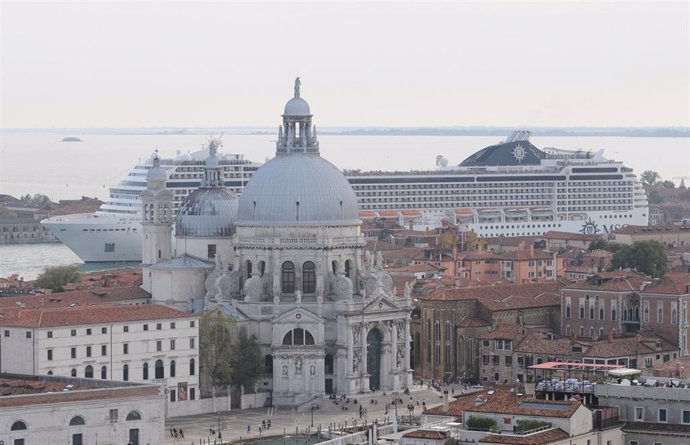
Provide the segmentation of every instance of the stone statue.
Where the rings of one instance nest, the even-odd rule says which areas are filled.
[[[314,365],[311,365],[310,368],[310,375],[314,376],[315,374],[315,370],[316,370]]]
[[[376,255],[376,259],[375,266],[376,270],[382,270],[384,262],[383,261],[382,253],[381,251],[377,251]]]
[[[353,358],[353,372],[355,372],[355,373],[359,371],[359,364],[361,360],[361,355],[360,351],[354,351]]]
[[[295,300],[297,303],[301,303],[302,297],[302,292],[298,289],[299,290],[295,290]]]
[[[405,282],[404,287],[404,298],[407,300],[409,300],[411,296],[411,291],[412,293],[410,282]]]
[[[357,325],[353,325],[353,342],[356,346],[360,343],[361,339],[361,326]]]
[[[282,368],[282,375],[283,377],[287,377],[288,375],[288,369],[287,365],[283,365]]]
[[[301,357],[297,357],[295,360],[295,373],[299,375],[300,374],[302,374],[302,370],[303,362]]]
[[[373,273],[374,271],[374,257],[372,252],[367,250],[365,253],[367,265],[367,269],[369,273]]]
[[[299,77],[298,76],[295,80],[294,87],[294,93],[296,97],[299,97],[301,93],[301,82]]]
[[[403,320],[399,320],[396,322],[397,334],[397,340],[400,341],[404,341],[405,339],[405,332],[406,322]]]
[[[397,349],[396,360],[396,368],[400,368],[402,364],[404,356],[404,350],[402,345],[399,345]]]

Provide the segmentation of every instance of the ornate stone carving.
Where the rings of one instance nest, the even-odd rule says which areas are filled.
[[[303,361],[302,357],[300,357],[298,356],[295,360],[295,374],[300,375],[302,374]]]
[[[260,301],[262,293],[263,288],[263,284],[261,279],[253,276],[244,282],[244,291],[246,296],[244,301],[249,301],[253,302]]]
[[[359,350],[355,350],[353,354],[353,366],[352,371],[356,374],[359,370],[359,365],[361,361],[361,353]]]
[[[359,345],[361,341],[361,326],[356,324],[357,325],[353,325],[352,330],[353,328],[353,341],[354,345]]]
[[[310,368],[310,375],[314,376],[315,375],[315,371],[316,371],[315,365],[311,365]]]
[[[335,279],[334,288],[334,292],[338,300],[348,300],[352,298],[352,293],[353,287],[352,283],[350,279],[344,276],[339,276]]]
[[[398,345],[397,349],[396,358],[396,367],[401,369],[405,354],[405,352],[404,345]]]
[[[398,341],[404,341],[405,339],[405,331],[406,321],[404,320],[398,320],[397,322],[396,320],[397,338]]]

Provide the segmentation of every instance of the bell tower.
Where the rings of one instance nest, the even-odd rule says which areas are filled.
[[[166,189],[167,176],[164,168],[160,166],[160,161],[156,152],[153,162],[153,167],[147,172],[147,189],[140,193],[143,205],[142,220],[141,220],[143,240],[142,262],[143,282],[142,286],[147,292],[152,293],[152,285],[149,267],[160,261],[172,259],[172,192]]]

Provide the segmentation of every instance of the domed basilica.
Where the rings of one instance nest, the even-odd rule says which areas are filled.
[[[410,314],[412,307],[408,288],[397,296],[390,275],[383,270],[381,256],[364,251],[365,241],[361,234],[357,198],[342,172],[320,156],[317,135],[309,105],[301,96],[300,83],[297,78],[293,98],[287,102],[279,129],[275,157],[258,169],[239,198],[225,189],[216,155],[217,144],[212,141],[202,186],[190,195],[180,209],[175,222],[175,250],[172,249],[170,207],[172,197],[161,180],[159,166],[149,169],[149,187],[142,195],[144,210],[142,225],[144,237],[144,288],[152,294],[154,301],[190,311],[219,310],[236,322],[237,326],[258,339],[264,358],[264,374],[257,385],[271,390],[273,405],[299,405],[325,393],[357,393],[377,389],[392,391],[407,388],[412,382],[410,363]]]

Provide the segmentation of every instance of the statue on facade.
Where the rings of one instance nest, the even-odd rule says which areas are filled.
[[[294,292],[295,298],[296,303],[301,303],[302,297],[302,292],[298,289]]]
[[[283,377],[287,377],[288,375],[288,369],[287,365],[283,365],[282,368],[282,375]]]
[[[353,367],[352,371],[356,373],[357,372],[359,371],[359,364],[361,360],[361,355],[360,351],[354,351],[353,356]]]
[[[357,325],[353,325],[353,343],[356,345],[360,344],[361,338],[361,326]]]
[[[299,97],[301,93],[301,81],[299,77],[298,76],[295,80],[294,87],[294,93],[295,97]]]
[[[295,360],[295,374],[299,374],[298,375],[302,374],[302,370],[303,362],[301,357],[297,357]]]

